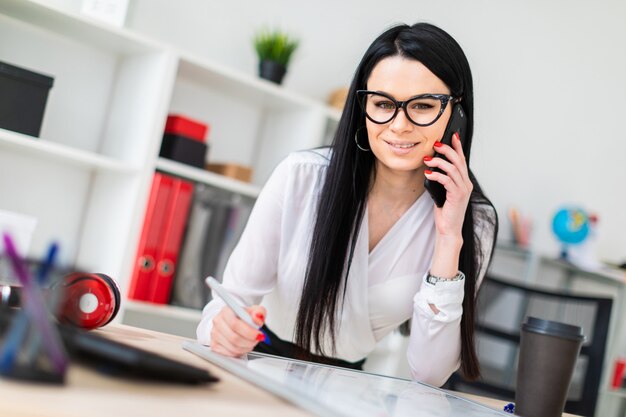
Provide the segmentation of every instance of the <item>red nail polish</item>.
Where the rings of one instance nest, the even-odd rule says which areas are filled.
[[[458,132],[455,132],[454,135],[457,140],[460,140],[460,136]]]
[[[424,171],[426,175],[428,175],[432,174],[432,171],[428,169],[427,169]]]
[[[444,145],[442,143],[438,141],[439,142],[435,142],[434,147],[436,147],[438,148]]]
[[[261,341],[265,340],[265,335],[262,333],[258,333],[256,337],[256,340],[260,342]]]
[[[431,161],[433,158],[430,156],[426,156],[422,159],[425,161]]]
[[[257,312],[256,314],[255,312],[255,317],[256,317],[261,320],[264,320],[264,314],[259,312]]]

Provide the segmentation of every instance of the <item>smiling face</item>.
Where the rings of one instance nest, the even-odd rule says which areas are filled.
[[[424,169],[423,158],[434,154],[433,144],[440,140],[450,117],[452,106],[448,105],[442,115],[434,124],[424,127],[415,125],[408,120],[405,113],[400,109],[394,119],[384,124],[377,124],[366,118],[366,125],[370,147],[377,160],[376,167],[378,174],[422,174]],[[367,82],[367,90],[383,92],[399,101],[403,101],[420,94],[450,94],[449,88],[425,66],[421,62],[398,56],[382,59],[374,68]]]

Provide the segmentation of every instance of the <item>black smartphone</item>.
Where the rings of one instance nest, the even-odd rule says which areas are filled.
[[[456,132],[458,132],[462,143],[463,142],[467,127],[467,119],[464,110],[460,104],[455,104],[452,110],[452,114],[448,123],[441,141],[444,144],[451,145],[452,135]],[[438,182],[425,179],[424,185],[432,197],[435,203],[438,207],[442,207],[444,205],[446,198],[446,191],[443,185]],[[441,154],[435,152],[434,157],[438,157],[447,160],[447,158]],[[438,168],[434,168],[431,170],[442,173],[443,171]]]

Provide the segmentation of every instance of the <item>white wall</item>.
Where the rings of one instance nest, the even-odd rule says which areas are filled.
[[[324,100],[332,89],[348,84],[361,55],[374,37],[393,23],[427,21],[438,25],[450,32],[464,48],[474,71],[476,104],[476,125],[472,164],[481,183],[501,214],[502,238],[510,236],[505,215],[512,204],[534,218],[535,228],[533,243],[540,251],[556,254],[559,250],[550,231],[550,219],[555,210],[563,204],[575,204],[597,213],[600,217],[598,252],[603,259],[616,261],[626,259],[626,219],[624,215],[626,168],[626,136],[623,125],[626,93],[626,56],[624,49],[626,38],[626,3],[618,0],[585,1],[575,0],[499,0],[449,1],[399,0],[388,2],[367,0],[298,2],[283,0],[246,1],[170,0],[131,0],[127,21],[128,27],[252,74],[256,72],[257,63],[251,43],[253,32],[262,26],[281,27],[302,39],[283,87]],[[66,8],[77,10],[80,0],[49,0]]]

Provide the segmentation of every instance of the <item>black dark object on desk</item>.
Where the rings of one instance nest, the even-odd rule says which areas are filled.
[[[57,326],[64,344],[72,361],[94,368],[98,371],[110,375],[166,382],[192,384],[212,383],[220,381],[207,370],[183,363],[149,351],[115,341],[98,334],[71,326],[61,324]],[[0,308],[0,344],[2,344],[11,320],[16,316],[15,309]]]
[[[94,367],[101,372],[112,375],[179,383],[196,384],[218,382],[217,378],[204,369],[173,360],[161,355],[109,339],[96,333],[91,332],[65,325],[60,325],[60,333],[72,360]]]

